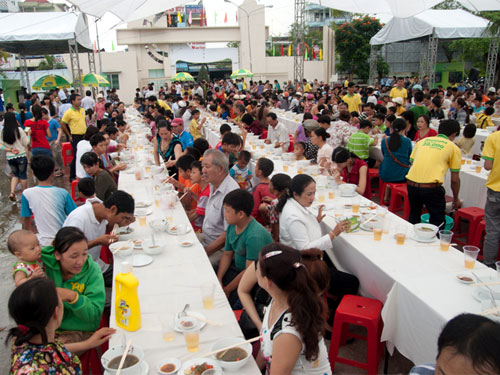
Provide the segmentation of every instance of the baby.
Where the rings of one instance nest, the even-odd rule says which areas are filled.
[[[17,257],[18,261],[15,262],[13,266],[13,276],[16,287],[33,277],[44,276],[44,270],[42,262],[40,261],[41,251],[37,236],[32,232],[25,230],[16,230],[10,234],[7,241],[7,245],[10,252]]]

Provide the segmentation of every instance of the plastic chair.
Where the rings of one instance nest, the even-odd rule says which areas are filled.
[[[370,182],[370,186],[369,186],[373,194],[376,191],[381,189],[381,181],[379,177],[379,169],[373,168],[369,168],[368,171],[368,175]],[[372,185],[372,184],[375,178],[376,179],[378,180],[378,186],[377,188],[373,188]]]
[[[474,239],[474,235],[476,231],[478,225],[484,217],[485,213],[484,209],[477,207],[468,207],[464,208],[461,208],[456,211],[454,219],[454,225],[453,229],[454,235],[453,241],[460,245],[465,245]],[[469,222],[468,228],[467,232],[461,232],[461,219]],[[466,240],[464,241],[457,239],[465,236]]]
[[[399,184],[389,184],[389,186],[392,191],[389,208],[389,211],[396,213],[402,209],[403,211],[403,215],[402,217],[406,220],[408,220],[410,212],[410,208],[408,196],[407,187],[403,182]],[[401,206],[401,199],[403,203]]]
[[[377,374],[379,361],[384,351],[384,344],[380,342],[383,325],[381,315],[381,311],[383,306],[381,302],[377,300],[353,295],[345,295],[342,300],[336,311],[333,328],[329,352],[329,359],[332,372],[334,372],[335,363],[337,362],[367,370],[369,374]],[[339,348],[341,344],[345,344],[349,336],[367,341],[367,359],[366,363],[356,361],[338,356]],[[366,327],[367,336],[356,335],[349,332],[349,325],[351,324]]]
[[[65,142],[61,144],[61,148],[62,158],[64,166],[66,166],[70,164],[74,156],[73,154],[73,150],[70,142]]]
[[[77,186],[79,181],[79,179],[76,179],[71,182],[71,196],[73,200],[76,204],[83,203],[87,200],[85,199],[83,199],[76,195]]]
[[[294,148],[293,134],[292,136],[290,133],[289,138],[289,143],[288,152],[293,152]]]

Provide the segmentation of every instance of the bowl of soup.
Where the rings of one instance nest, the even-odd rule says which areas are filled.
[[[140,365],[144,358],[144,352],[140,347],[132,345],[129,350],[125,359],[124,365],[122,366],[121,373],[123,375],[136,375],[140,373]],[[122,356],[126,346],[119,345],[121,346],[110,347],[101,357],[101,362],[105,370],[110,374],[117,374],[119,364]]]
[[[161,253],[164,249],[165,247],[165,243],[160,240],[162,239],[157,238],[156,237],[154,245],[151,239],[147,239],[143,241],[142,247],[145,253],[149,255],[157,255]]]
[[[121,257],[126,257],[132,254],[134,249],[134,243],[131,241],[119,241],[109,245],[109,248],[113,254],[117,255]]]
[[[429,240],[435,237],[437,232],[439,228],[433,224],[425,223],[414,224],[414,232],[416,237],[420,239],[427,240]]]
[[[243,367],[252,355],[252,346],[249,342],[236,347],[216,353],[214,357],[219,363],[224,370],[230,371],[234,371],[239,369]],[[235,337],[225,337],[227,338],[222,338],[216,341],[213,346],[212,351],[220,349],[243,342],[246,339]]]
[[[126,241],[132,238],[134,234],[134,230],[132,227],[128,226],[124,227],[121,227],[117,229],[116,233],[119,241]]]

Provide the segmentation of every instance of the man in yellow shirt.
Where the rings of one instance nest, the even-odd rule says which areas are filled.
[[[406,177],[410,211],[409,222],[414,224],[419,223],[424,204],[430,214],[429,223],[439,226],[445,222],[445,190],[443,186],[444,177],[449,168],[451,172],[451,187],[454,199],[453,204],[456,209],[460,208],[461,204],[459,199],[460,181],[459,173],[461,165],[461,151],[453,142],[455,138],[460,132],[460,124],[455,120],[441,120],[437,136],[425,138],[417,143],[411,154],[410,158],[412,165]]]
[[[500,131],[496,131],[487,137],[483,150],[482,157],[484,160],[484,168],[490,171],[486,184],[487,190],[487,199],[485,207],[486,234],[483,249],[484,263],[492,268],[497,260],[500,238]]]
[[[391,99],[395,99],[395,98],[399,97],[403,99],[403,106],[407,98],[407,91],[404,87],[404,82],[403,78],[399,77],[397,81],[397,86],[391,89],[390,94]]]
[[[360,110],[360,106],[362,103],[360,95],[357,93],[355,93],[355,83],[353,82],[349,82],[348,87],[348,94],[347,94],[342,97],[342,101],[346,103],[348,106],[348,111],[352,113],[353,112],[359,112]]]
[[[312,91],[312,88],[308,81],[305,78],[303,81],[304,92],[307,93],[308,93]]]
[[[73,158],[70,165],[70,182],[76,178],[75,162],[75,158],[77,154],[77,144],[83,139],[87,129],[86,120],[86,115],[85,111],[81,106],[82,99],[79,94],[74,93],[70,95],[70,102],[72,106],[65,112],[61,121],[62,123],[62,128],[64,132],[68,137],[72,147],[74,157]]]
[[[189,132],[192,136],[194,140],[195,140],[202,137],[201,130],[207,118],[203,118],[200,123],[199,121],[200,117],[201,114],[199,110],[195,109],[191,111],[192,119],[190,123],[190,128]]]

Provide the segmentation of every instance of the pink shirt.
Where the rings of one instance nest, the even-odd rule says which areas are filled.
[[[95,106],[95,108],[96,116],[97,120],[102,120],[105,112],[105,102],[99,103],[98,101]]]

